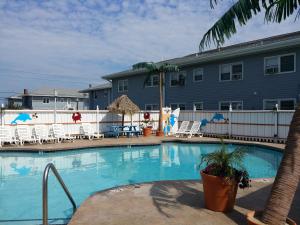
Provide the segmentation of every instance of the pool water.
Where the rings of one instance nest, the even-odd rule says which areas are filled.
[[[161,145],[104,148],[79,150],[50,153],[0,153],[0,224],[6,221],[7,224],[12,224],[18,220],[29,221],[42,218],[42,177],[43,171],[46,165],[51,162],[55,165],[78,206],[90,195],[97,191],[122,185],[161,180],[177,180],[200,179],[198,165],[201,160],[201,155],[214,151],[221,146],[218,144],[194,144],[166,143]],[[244,148],[247,153],[244,162],[246,168],[249,172],[251,178],[261,178],[274,177],[282,157],[282,153],[280,152],[253,146]],[[49,218],[69,218],[72,214],[72,207],[58,182],[50,172],[49,181]],[[237,145],[228,145],[229,150],[235,149]],[[55,223],[55,219],[51,222]]]

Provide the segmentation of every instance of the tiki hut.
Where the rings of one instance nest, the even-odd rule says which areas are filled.
[[[129,114],[131,115],[140,111],[139,107],[130,100],[127,95],[122,95],[116,99],[107,107],[109,111],[114,113],[121,114],[122,114],[122,127],[124,124],[124,118],[125,114]]]

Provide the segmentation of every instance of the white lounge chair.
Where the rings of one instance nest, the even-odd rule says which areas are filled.
[[[36,138],[39,142],[40,143],[52,141],[55,142],[57,141],[58,143],[58,138],[53,137],[53,135],[50,135],[48,127],[45,125],[34,125],[33,133]]]
[[[94,138],[98,139],[100,138],[104,138],[104,134],[98,132],[94,132],[90,123],[82,123],[80,127],[80,136],[82,137],[86,137],[90,140],[94,139]]]
[[[62,125],[60,124],[52,124],[53,137],[57,139],[58,141],[58,142],[66,140],[73,141],[75,140],[75,137],[70,136],[70,134],[66,134]]]
[[[175,132],[175,136],[178,137],[180,137],[183,133],[184,135],[187,130],[190,122],[188,121],[182,121],[182,123],[181,123],[179,128],[177,132]]]
[[[201,122],[199,121],[194,121],[190,129],[191,130],[188,130],[182,133],[182,135],[186,135],[189,139],[190,138],[195,135],[198,134],[199,136],[203,136],[204,135],[200,132],[201,133],[197,132],[200,130]]]
[[[18,141],[19,139],[21,145],[22,145],[26,142],[31,143],[37,143],[38,140],[36,139],[34,135],[32,135],[32,131],[30,127],[25,125],[23,126],[17,126],[16,131],[16,136],[18,137]]]
[[[15,145],[19,144],[19,142],[12,134],[11,128],[6,126],[0,126],[0,146],[1,148],[4,143],[15,144]]]

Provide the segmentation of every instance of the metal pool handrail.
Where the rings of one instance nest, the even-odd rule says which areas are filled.
[[[50,169],[51,169],[53,173],[59,182],[64,191],[71,203],[73,207],[73,214],[74,214],[76,210],[76,206],[75,202],[66,186],[58,172],[55,167],[53,163],[48,163],[44,170],[43,177],[42,185],[43,189],[43,225],[48,225],[48,177]]]

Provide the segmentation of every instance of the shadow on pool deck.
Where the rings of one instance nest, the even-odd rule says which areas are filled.
[[[172,216],[163,210],[164,208],[175,207],[179,204],[184,205],[197,209],[204,209],[204,197],[203,192],[196,188],[189,185],[194,183],[187,181],[183,182],[179,181],[175,181],[170,183],[156,183],[151,187],[150,195],[152,196],[153,202],[158,211],[168,217]],[[241,197],[241,192],[245,192],[242,190],[240,190],[237,197],[235,209],[232,212],[224,214],[225,215],[236,223],[238,224],[242,224],[246,223],[245,216],[246,211],[242,210],[243,211],[236,210],[236,208],[240,208],[257,210],[261,210],[263,209],[271,190],[272,184],[269,184],[265,186],[258,189],[255,184],[255,191],[247,194]],[[299,225],[300,222],[300,214],[299,216],[300,208],[300,186],[299,186],[289,214],[289,217],[293,218]],[[176,199],[173,199],[173,196],[169,194],[169,190],[173,188],[176,188],[177,191],[181,193]],[[251,191],[251,189],[248,189],[247,192]]]
[[[204,208],[203,191],[202,184],[198,181],[162,181],[158,182],[148,183],[137,186],[133,185],[96,193],[83,203],[71,220],[70,225],[87,225],[91,224],[96,225],[104,224],[111,225],[139,225],[143,224],[148,225],[152,224],[159,225],[173,224],[180,225],[203,225],[222,224],[226,225],[233,224],[246,224],[245,214],[252,209],[262,209],[269,194],[272,183],[260,182],[254,181],[252,187],[248,189],[238,191],[237,200],[234,210],[230,213],[225,214],[211,211]],[[291,208],[290,217],[299,224],[300,222],[300,206],[300,191],[299,188]]]

